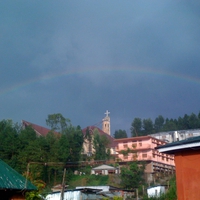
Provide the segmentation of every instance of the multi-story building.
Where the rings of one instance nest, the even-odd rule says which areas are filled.
[[[136,161],[134,160],[145,162],[145,173],[148,174],[148,180],[152,182],[153,176],[156,172],[170,173],[168,174],[174,173],[175,167],[174,160],[174,156],[163,153],[161,153],[155,149],[158,146],[166,144],[167,143],[163,141],[149,136],[142,136],[138,137],[126,138],[118,139],[114,139],[117,144],[116,151],[118,155],[119,162],[127,162]]]

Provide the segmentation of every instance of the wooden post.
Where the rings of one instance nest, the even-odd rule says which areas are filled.
[[[28,162],[26,175],[25,185],[25,189],[27,189],[27,184],[29,173],[30,162],[29,164]]]
[[[143,190],[143,197],[145,194],[145,190],[144,185],[142,186]]]
[[[138,189],[136,189],[136,200],[138,200]]]
[[[63,200],[64,198],[65,182],[66,168],[64,168],[63,177],[62,183],[62,187],[61,191],[60,200]]]

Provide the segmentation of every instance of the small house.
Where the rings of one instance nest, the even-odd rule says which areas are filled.
[[[112,166],[106,165],[100,165],[100,166],[93,168],[92,167],[91,174],[102,175],[115,174],[119,174],[119,169]]]
[[[152,197],[160,197],[161,194],[165,193],[165,186],[155,186],[153,187],[147,188],[147,194],[149,198]]]

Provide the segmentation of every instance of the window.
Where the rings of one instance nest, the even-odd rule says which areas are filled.
[[[193,133],[189,133],[189,137],[192,137],[193,135]]]
[[[144,158],[147,158],[147,154],[142,154],[143,159]]]
[[[132,147],[135,148],[137,147],[137,143],[136,142],[132,142]]]
[[[87,156],[90,157],[92,156],[92,152],[87,152]]]
[[[127,148],[128,146],[127,142],[124,142],[123,145],[124,148]]]

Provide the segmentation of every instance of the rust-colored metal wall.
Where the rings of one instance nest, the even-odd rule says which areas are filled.
[[[186,150],[181,152],[175,153],[176,176],[177,184],[177,190],[178,200],[200,200],[200,148],[199,150],[189,149],[191,150]]]

